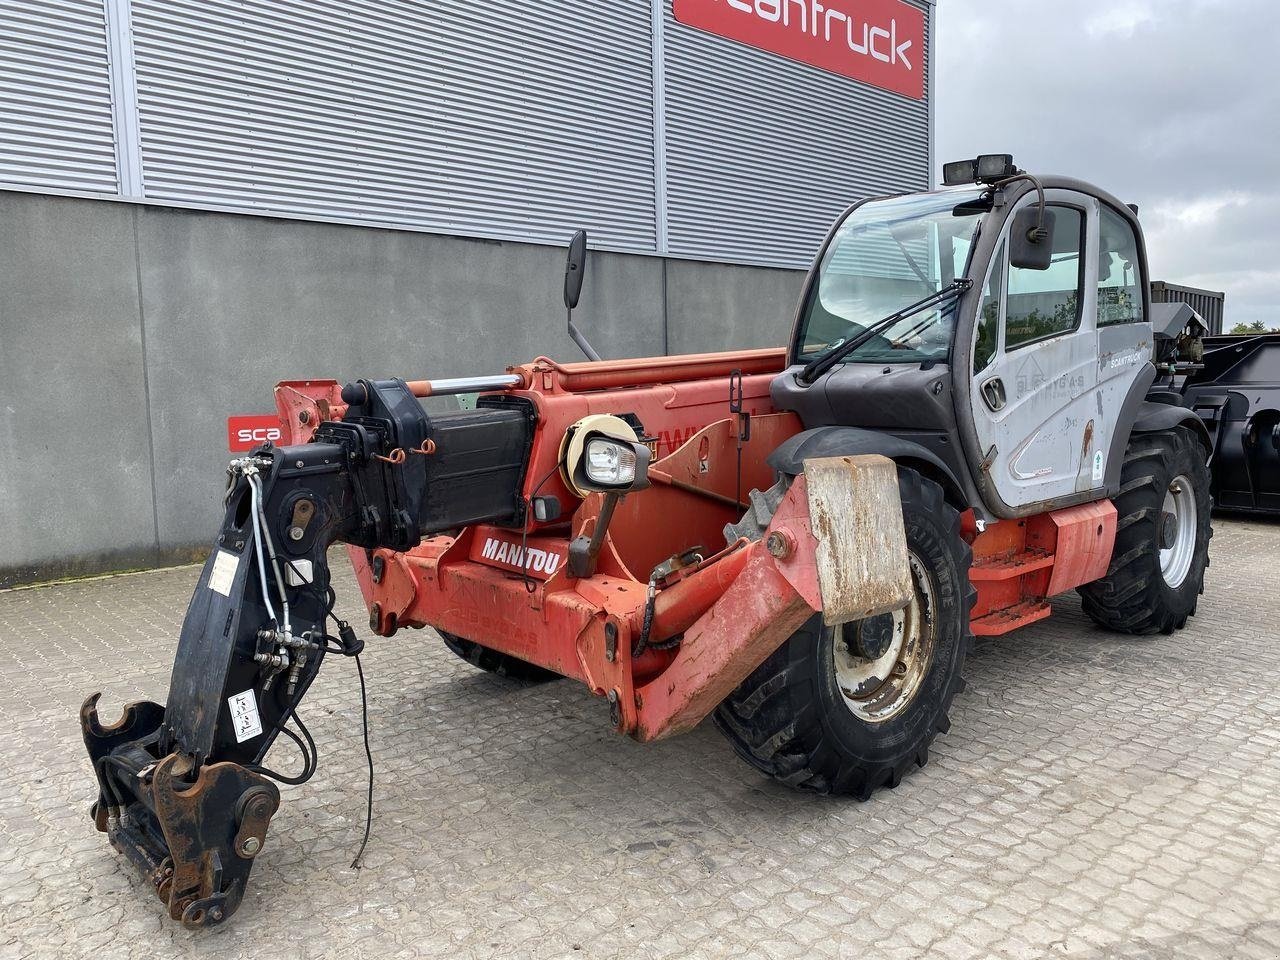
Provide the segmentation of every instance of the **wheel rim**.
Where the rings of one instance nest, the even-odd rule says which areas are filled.
[[[850,622],[831,628],[834,665],[837,685],[845,705],[857,718],[869,723],[882,723],[900,714],[915,698],[931,665],[935,646],[936,624],[933,583],[915,554],[909,554],[909,565],[914,585],[913,596],[905,609],[864,620]]]
[[[1171,481],[1165,495],[1160,523],[1160,565],[1163,578],[1170,587],[1177,588],[1184,582],[1191,569],[1195,553],[1198,523],[1197,506],[1191,481],[1184,475],[1179,475]]]

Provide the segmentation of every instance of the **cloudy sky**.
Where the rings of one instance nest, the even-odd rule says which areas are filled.
[[[1280,2],[1264,0],[938,0],[937,144],[939,162],[990,152],[1012,152],[1021,166],[1034,172],[1059,173],[1085,178],[1140,206],[1148,241],[1153,278],[1226,291],[1227,325],[1258,320],[1280,328]]]

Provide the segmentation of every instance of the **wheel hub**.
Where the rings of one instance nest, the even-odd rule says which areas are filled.
[[[1165,495],[1158,534],[1159,558],[1161,573],[1167,585],[1173,588],[1179,587],[1185,580],[1192,568],[1195,556],[1198,527],[1198,509],[1193,486],[1189,478],[1180,474],[1170,482]]]
[[[914,586],[912,599],[904,609],[859,621],[852,621],[836,627],[832,645],[836,681],[846,707],[859,719],[869,723],[883,722],[899,714],[913,701],[932,663],[936,635],[934,593],[931,579],[916,556],[912,553],[908,558]]]
[[[863,620],[850,622],[842,625],[841,629],[844,641],[849,651],[859,658],[872,661],[881,659],[892,647],[895,637],[895,620],[892,612]]]

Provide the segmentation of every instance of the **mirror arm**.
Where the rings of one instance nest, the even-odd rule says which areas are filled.
[[[567,254],[564,287],[564,302],[567,309],[567,327],[569,335],[590,361],[599,361],[603,359],[573,322],[573,311],[579,301],[587,263],[587,234],[585,230],[580,229],[574,232]]]
[[[1034,243],[1043,242],[1047,237],[1045,226],[1046,202],[1045,190],[1040,180],[1030,173],[1021,172],[1012,176],[993,184],[994,189],[1000,189],[1012,183],[1020,181],[1028,181],[1037,189],[1039,218],[1033,236],[1027,237]]]
[[[577,327],[573,321],[573,310],[569,307],[567,325],[569,335],[590,361],[600,361],[602,357],[589,342],[585,336]]]

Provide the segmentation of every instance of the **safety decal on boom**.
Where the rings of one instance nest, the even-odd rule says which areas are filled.
[[[210,573],[208,584],[210,589],[221,594],[226,597],[230,596],[239,563],[239,559],[236,555],[224,550],[219,550]]]
[[[227,698],[234,733],[239,744],[262,734],[263,730],[254,692],[250,689]]]

